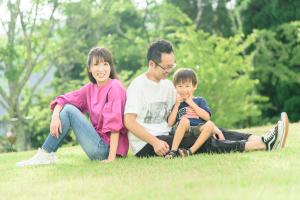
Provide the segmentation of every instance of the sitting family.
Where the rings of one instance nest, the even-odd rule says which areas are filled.
[[[133,80],[126,91],[122,84],[117,77],[111,53],[107,49],[96,47],[89,52],[87,62],[87,72],[90,82],[79,89],[57,97],[51,102],[52,118],[50,125],[50,133],[42,146],[31,159],[16,163],[16,166],[20,167],[55,163],[57,159],[55,153],[67,135],[70,127],[73,131],[78,142],[90,160],[100,160],[105,163],[112,162],[118,157],[124,157],[128,154],[129,142],[135,157],[163,156],[168,159],[179,156],[184,157],[200,153],[213,153],[244,152],[258,150],[265,150],[269,151],[284,148],[288,132],[288,119],[287,114],[283,112],[279,121],[274,127],[262,136],[241,133],[219,128],[210,120],[211,111],[203,97],[194,97],[193,94],[197,87],[197,77],[193,69],[181,68],[174,73],[173,83],[166,78],[175,66],[175,59],[172,46],[167,40],[159,40],[150,45],[147,52],[148,70]],[[86,117],[84,113],[88,113],[90,121]]]

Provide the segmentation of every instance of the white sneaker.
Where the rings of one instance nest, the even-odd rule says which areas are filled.
[[[272,150],[275,150],[281,148],[281,145],[284,138],[284,125],[283,121],[279,120],[281,121],[278,121],[277,126],[278,124],[278,134],[273,147]]]
[[[289,123],[287,113],[283,112],[281,114],[281,120],[283,123],[283,128],[284,134],[283,139],[281,143],[281,148],[284,148],[285,146],[286,141],[288,134],[289,127]]]
[[[57,160],[57,158],[54,152],[50,153],[46,152],[46,151],[40,148],[39,147],[38,151],[31,159],[19,162],[16,163],[16,166],[19,167],[24,167],[28,166],[41,165],[54,164]]]

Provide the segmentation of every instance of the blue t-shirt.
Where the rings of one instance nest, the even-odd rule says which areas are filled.
[[[193,100],[198,106],[206,111],[211,115],[211,110],[208,105],[205,99],[201,97],[194,97]],[[178,112],[176,116],[176,123],[185,115],[187,114],[186,109],[186,108],[190,106],[185,102],[182,102],[179,107]],[[185,117],[189,118],[190,124],[192,126],[196,126],[200,124],[204,124],[206,121],[195,114],[196,115],[191,116],[187,116]]]

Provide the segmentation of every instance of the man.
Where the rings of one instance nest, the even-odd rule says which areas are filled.
[[[125,110],[125,125],[129,131],[129,140],[134,154],[139,157],[157,156],[164,156],[169,150],[172,143],[173,137],[169,135],[170,128],[167,123],[167,118],[175,102],[176,96],[175,89],[171,81],[167,80],[168,75],[175,66],[175,59],[172,46],[167,40],[160,40],[153,43],[149,46],[147,55],[148,65],[148,71],[134,79],[127,89],[127,100]],[[262,137],[249,134],[245,134],[216,129],[217,135],[222,137],[224,133],[225,140],[219,140],[212,137],[207,140],[196,153],[201,153],[208,152],[215,153],[236,151],[240,152],[258,150],[271,150],[283,147],[287,134],[288,123],[286,114],[282,114],[282,120],[279,121],[278,124]],[[190,148],[197,138],[189,135],[182,140],[180,147],[186,149]]]

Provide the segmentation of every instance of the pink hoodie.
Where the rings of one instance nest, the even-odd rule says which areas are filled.
[[[117,154],[122,156],[126,156],[128,151],[128,141],[127,130],[124,125],[124,114],[123,116],[126,100],[126,91],[119,80],[111,79],[106,84],[102,86],[98,86],[97,84],[89,83],[84,86],[78,90],[73,91],[57,97],[54,101],[52,101],[50,106],[52,111],[57,104],[63,106],[66,104],[71,104],[77,107],[81,112],[85,113],[85,112],[89,113],[90,119],[93,126],[105,143],[109,145],[110,141],[110,132],[120,132],[119,141],[117,150]]]

